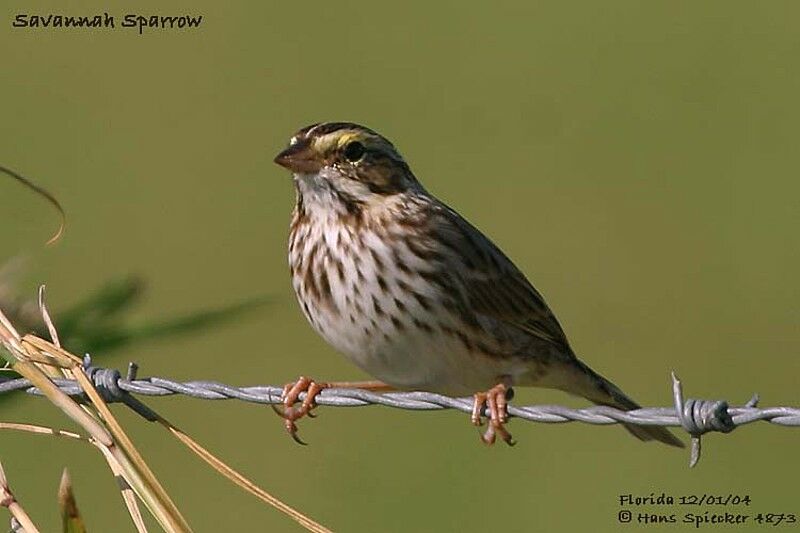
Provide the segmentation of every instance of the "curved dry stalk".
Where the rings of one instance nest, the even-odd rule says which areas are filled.
[[[0,421],[0,430],[12,430],[40,434],[62,437],[90,442],[90,440],[80,434],[65,430],[60,430],[44,426],[24,423],[4,422]]]
[[[147,533],[147,529],[145,524],[134,492],[125,479],[124,471],[108,448],[90,437],[86,437],[74,432],[25,423],[0,422],[0,429],[25,432],[42,435],[47,435],[77,440],[89,443],[94,446],[101,452],[116,480],[123,500],[135,526],[139,533]]]
[[[0,507],[6,507],[14,518],[20,523],[26,533],[39,533],[39,529],[35,525],[27,513],[21,505],[16,499],[9,487],[5,473],[0,461]]]
[[[27,350],[29,355],[37,352],[54,359],[63,372],[77,381],[89,399],[97,415],[104,422],[113,437],[113,441],[120,445],[106,445],[109,451],[128,475],[130,484],[160,521],[169,531],[191,531],[189,526],[174,503],[120,425],[86,374],[81,359],[61,348],[56,329],[51,318],[44,299],[45,285],[40,285],[38,296],[39,307],[54,343],[50,343],[32,335],[26,335],[22,340],[22,346],[27,347],[32,344],[35,350]],[[88,412],[90,407],[83,405],[83,409]]]
[[[58,333],[53,322],[46,304],[45,296],[46,286],[43,284],[39,286],[37,297],[39,308],[53,344],[61,349],[61,345]]]
[[[208,464],[224,476],[248,492],[282,512],[294,520],[306,529],[315,533],[333,533],[329,529],[303,514],[264,490],[246,477],[228,465],[202,446],[181,430],[159,415],[157,421],[174,436]]]
[[[52,338],[52,343],[33,335],[20,336],[0,310],[0,341],[14,357],[11,362],[14,369],[29,380],[53,403],[84,428],[90,436],[86,439],[102,451],[115,475],[120,475],[127,484],[127,489],[132,488],[167,531],[190,531],[189,527],[119,424],[85,372],[81,359],[61,348],[56,331],[44,301],[44,286],[39,290],[39,308]],[[328,529],[270,494],[222,461],[164,418],[157,415],[156,420],[176,438],[217,471],[250,493],[284,513],[308,530],[317,533],[332,533]],[[50,378],[62,375],[76,380],[91,403],[91,408],[87,405],[79,405],[57,388]],[[124,497],[130,513],[139,531],[146,531],[132,495],[122,487]],[[16,429],[76,438],[83,437],[38,427],[17,425],[6,424],[7,429]],[[46,370],[56,375],[45,375]]]
[[[75,365],[67,369],[78,383],[88,397],[99,416],[105,423],[113,438],[111,443],[106,446],[114,453],[118,448],[125,452],[123,457],[114,455],[122,465],[130,463],[137,473],[137,477],[142,477],[143,488],[147,487],[144,500],[152,499],[151,495],[159,500],[158,507],[162,507],[179,531],[189,531],[190,527],[181,514],[121,426],[111,412],[108,406],[99,394],[85,372],[77,357],[35,336],[27,335],[22,340],[23,346],[32,345],[43,353],[55,358],[58,362],[66,367],[71,360]],[[136,483],[131,484],[136,490]],[[113,443],[119,443],[118,447]]]
[[[50,193],[47,190],[36,184],[31,180],[12,170],[4,166],[0,166],[0,171],[15,179],[47,200],[57,211],[60,217],[60,224],[57,232],[45,243],[48,245],[55,243],[62,236],[65,229],[66,221],[66,215],[59,201]]]
[[[40,338],[33,336],[20,337],[0,310],[0,341],[13,356],[12,367],[42,391],[47,398],[87,431],[91,436],[106,448],[119,464],[128,483],[147,506],[162,526],[169,532],[191,531],[190,527],[124,432],[86,375],[77,357]],[[66,369],[82,386],[101,419],[108,425],[108,429],[97,419],[58,389],[39,366],[49,364],[31,362],[32,357],[53,361],[56,365]]]
[[[116,479],[119,490],[125,504],[128,512],[136,528],[138,533],[147,533],[147,529],[137,501],[135,493],[126,479],[125,473],[122,467],[108,449],[96,443],[91,443],[96,445],[103,455]]]
[[[136,528],[139,533],[146,533],[147,530],[132,488],[126,479],[124,469],[110,449],[96,441],[89,439],[102,453],[117,481],[123,500]],[[40,285],[38,292],[38,306],[53,343],[57,348],[61,349],[61,344],[57,330],[53,322],[46,303],[45,297],[46,285]],[[77,359],[68,352],[64,351],[64,355],[71,356],[72,363],[77,363]],[[56,372],[61,372],[69,377],[70,373],[58,368],[52,368]],[[82,405],[83,409],[91,414],[88,406]]]

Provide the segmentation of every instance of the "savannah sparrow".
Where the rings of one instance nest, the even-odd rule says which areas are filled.
[[[498,247],[457,213],[426,191],[393,145],[378,133],[354,123],[333,122],[311,125],[297,132],[274,161],[292,172],[297,195],[289,239],[289,264],[296,297],[309,323],[331,345],[380,382],[365,382],[377,387],[428,391],[451,395],[474,395],[473,423],[480,424],[484,404],[490,421],[482,440],[492,444],[497,435],[510,444],[512,438],[503,425],[507,417],[505,406],[514,385],[553,388],[580,395],[598,404],[629,410],[640,407],[616,386],[592,370],[575,356],[557,319],[539,293]],[[287,430],[296,438],[295,420],[314,407],[314,396],[325,386],[343,386],[348,384],[318,383],[303,377],[283,391]],[[662,427],[625,425],[626,429],[641,440],[654,439],[670,445],[683,446],[678,439]],[[303,390],[308,393],[301,406],[294,405]]]

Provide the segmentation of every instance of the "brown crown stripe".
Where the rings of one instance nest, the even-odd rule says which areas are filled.
[[[323,123],[314,123],[299,130],[295,135],[295,137],[305,137],[311,129],[312,130]]]
[[[361,131],[375,136],[379,136],[378,133],[368,128],[358,124],[350,122],[327,122],[325,123],[318,123],[307,127],[299,131],[297,135],[319,137],[342,130],[346,130]]]

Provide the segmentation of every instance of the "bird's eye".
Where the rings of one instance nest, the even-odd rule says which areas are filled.
[[[349,161],[354,163],[358,161],[363,157],[365,152],[365,148],[363,144],[357,141],[354,141],[347,144],[344,149],[343,153],[345,158]]]

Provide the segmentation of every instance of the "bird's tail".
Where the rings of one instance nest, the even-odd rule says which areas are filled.
[[[576,358],[577,372],[580,376],[570,384],[568,392],[579,394],[597,404],[612,407],[626,411],[638,409],[642,407],[625,394],[614,384],[600,375]],[[656,440],[671,446],[684,447],[683,443],[667,429],[659,426],[648,426],[623,423],[625,429],[642,441]]]

